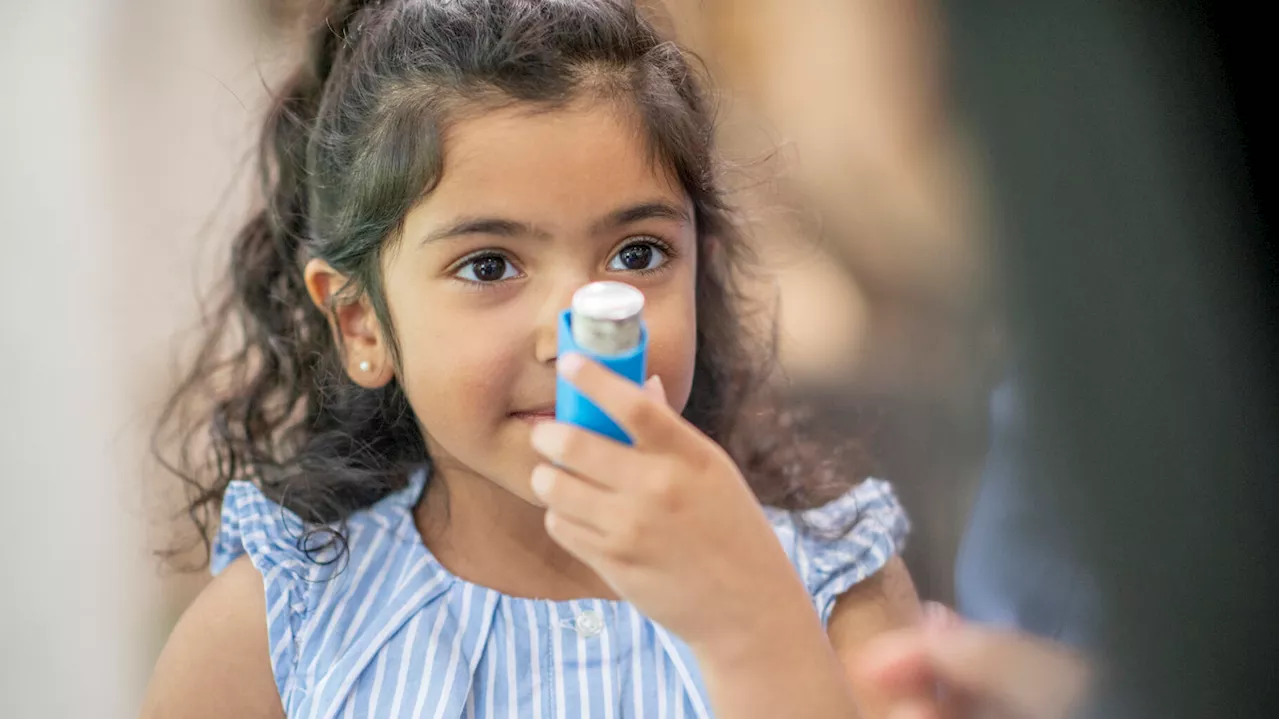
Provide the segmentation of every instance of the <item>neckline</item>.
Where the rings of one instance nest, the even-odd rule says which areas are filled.
[[[574,613],[579,612],[572,604],[591,605],[615,613],[632,608],[631,602],[621,599],[608,599],[596,597],[583,597],[561,600],[507,594],[493,588],[467,580],[455,574],[442,564],[426,545],[414,522],[413,511],[425,490],[429,470],[424,467],[415,471],[410,475],[407,485],[384,498],[379,504],[385,503],[398,521],[398,534],[409,546],[410,551],[419,559],[426,562],[436,575],[443,577],[448,585],[465,589],[469,588],[484,597],[492,596],[509,602],[534,604]]]

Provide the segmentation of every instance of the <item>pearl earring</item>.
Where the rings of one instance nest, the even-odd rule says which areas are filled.
[[[359,362],[359,367],[360,371],[368,373],[371,369],[371,364],[368,360]]]

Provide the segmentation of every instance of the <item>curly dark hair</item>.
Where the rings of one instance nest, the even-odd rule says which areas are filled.
[[[810,507],[848,487],[860,473],[836,470],[832,455],[803,440],[769,389],[775,362],[773,333],[749,331],[751,304],[743,288],[753,257],[718,184],[713,148],[714,115],[693,63],[631,4],[612,0],[507,0],[401,1],[333,3],[310,33],[306,60],[279,91],[263,128],[258,159],[263,205],[234,238],[228,284],[210,317],[196,361],[167,404],[153,439],[157,457],[186,485],[188,514],[203,541],[206,560],[223,493],[231,480],[246,479],[344,547],[341,520],[406,484],[408,475],[431,463],[419,424],[397,380],[375,390],[360,388],[346,376],[327,313],[313,305],[304,286],[303,267],[309,258],[321,258],[351,279],[350,292],[367,293],[383,327],[392,327],[379,279],[379,256],[396,238],[405,214],[441,179],[443,131],[460,114],[519,102],[554,109],[586,93],[602,93],[637,107],[653,157],[670,169],[693,201],[698,237],[696,364],[685,417],[732,456],[762,503],[786,509]]]

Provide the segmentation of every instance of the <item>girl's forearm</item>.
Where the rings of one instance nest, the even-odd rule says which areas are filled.
[[[725,719],[799,717],[852,719],[858,715],[852,690],[843,668],[806,596],[802,594],[793,600],[771,606],[757,625],[692,646],[716,716]]]

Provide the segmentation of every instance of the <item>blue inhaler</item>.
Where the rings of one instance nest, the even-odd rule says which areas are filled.
[[[574,352],[587,357],[640,386],[645,381],[648,335],[641,316],[645,298],[638,289],[620,282],[594,282],[583,287],[574,294],[571,307],[561,314],[558,329],[558,357]],[[565,379],[557,377],[556,396],[556,420],[588,429],[625,444],[632,444],[631,438],[609,417]]]

